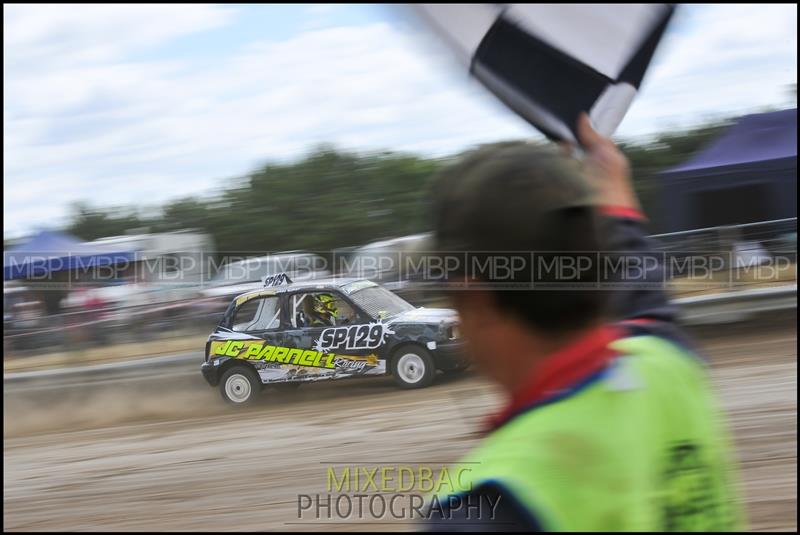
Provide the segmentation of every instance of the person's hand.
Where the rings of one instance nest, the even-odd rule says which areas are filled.
[[[595,131],[587,114],[583,113],[579,118],[577,129],[578,139],[584,152],[583,161],[587,175],[592,184],[597,190],[599,204],[603,206],[629,208],[640,211],[640,205],[632,185],[628,160],[612,140],[601,135]]]

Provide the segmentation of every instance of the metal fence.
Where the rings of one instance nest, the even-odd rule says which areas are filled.
[[[746,224],[708,228],[651,236],[669,268],[689,264],[702,268],[666,273],[670,289],[681,296],[688,296],[712,292],[727,292],[786,284],[796,281],[797,229],[797,218],[783,219]]]
[[[657,234],[651,236],[661,251],[688,253],[692,252],[709,254],[733,252],[737,244],[757,243],[769,253],[775,255],[791,255],[795,259],[797,248],[797,217],[753,223],[706,228],[663,234]]]
[[[109,307],[97,310],[84,310],[24,319],[4,316],[4,352],[20,356],[55,350],[66,350],[195,335],[207,333],[219,321],[230,300],[225,297],[195,298],[144,305]],[[797,218],[790,218],[749,224],[701,229],[652,236],[658,251],[664,254],[664,259],[697,259],[720,258],[723,263],[707,280],[669,280],[677,286],[682,283],[684,297],[714,289],[735,291],[756,286],[796,282]],[[419,306],[441,301],[441,294],[420,289],[413,282],[401,281],[390,288]],[[779,259],[790,269],[777,278],[753,276],[752,268],[764,268],[764,261]],[[737,266],[737,260],[745,253],[756,259],[756,266]]]

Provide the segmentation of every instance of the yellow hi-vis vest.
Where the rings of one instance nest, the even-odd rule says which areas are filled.
[[[711,393],[705,369],[700,361],[668,340],[648,335],[617,340],[609,346],[620,353],[601,378],[568,397],[521,413],[488,436],[481,445],[464,459],[465,474],[454,494],[463,496],[484,483],[496,485],[512,495],[546,531],[726,531],[743,529],[743,515],[740,508],[727,433]]]

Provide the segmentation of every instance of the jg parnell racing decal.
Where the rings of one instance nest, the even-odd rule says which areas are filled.
[[[262,361],[267,363],[286,364],[319,368],[359,371],[377,366],[379,361],[376,355],[361,356],[341,355],[309,349],[302,349],[277,346],[256,342],[227,340],[229,341],[212,341],[211,354],[218,356],[224,356],[253,361]]]
[[[394,334],[389,324],[379,321],[367,324],[363,324],[330,328],[323,330],[318,340],[315,341],[314,349],[323,352],[333,350],[354,350],[375,349],[382,345],[388,336]]]

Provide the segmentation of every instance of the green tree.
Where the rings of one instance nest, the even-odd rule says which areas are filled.
[[[68,233],[88,241],[104,237],[124,234],[127,231],[141,227],[145,224],[133,208],[126,208],[119,210],[93,208],[85,203],[76,203],[72,205],[70,221],[66,229]]]
[[[429,225],[427,213],[429,208],[428,187],[431,177],[452,158],[434,159],[390,151],[361,153],[338,150],[330,146],[320,146],[296,161],[287,163],[266,163],[246,176],[229,182],[220,194],[208,197],[189,197],[167,203],[158,212],[145,215],[133,208],[100,209],[81,203],[74,205],[67,231],[86,240],[147,228],[159,233],[194,228],[211,234],[220,252],[254,255],[287,250],[315,250],[320,252],[367,243],[374,240],[426,231]],[[665,132],[645,140],[619,142],[631,162],[636,186],[646,211],[656,218],[661,185],[656,177],[659,172],[684,161],[714,139],[730,124],[731,120],[718,120],[684,131]]]

